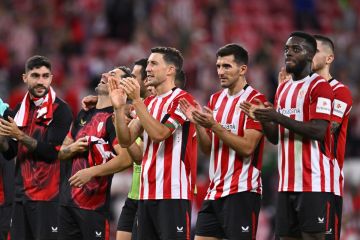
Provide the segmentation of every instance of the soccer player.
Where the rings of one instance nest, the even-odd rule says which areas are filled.
[[[220,48],[217,53],[217,71],[223,90],[212,95],[207,107],[202,111],[200,108],[196,109],[188,104],[186,100],[181,100],[181,107],[189,119],[195,123],[199,144],[204,153],[210,155],[210,167],[209,171],[210,183],[205,199],[197,219],[195,240],[215,239],[255,239],[262,192],[261,175],[262,156],[264,140],[260,123],[255,121],[240,110],[239,104],[244,101],[254,102],[255,98],[265,103],[265,96],[260,93],[248,84],[245,76],[247,71],[248,57],[247,50],[236,44],[229,44]]]
[[[334,183],[332,191],[335,193],[334,202],[334,207],[330,209],[331,213],[330,225],[326,233],[326,239],[334,239],[339,240],[340,238],[342,212],[343,180],[344,182],[343,170],[346,142],[347,129],[350,112],[352,105],[352,101],[351,92],[348,87],[331,76],[330,69],[331,65],[334,60],[334,45],[331,39],[325,36],[319,35],[314,35],[317,42],[317,51],[313,59],[313,63],[312,67],[314,71],[320,75],[329,82],[334,94],[333,106],[331,122],[331,131],[333,135],[332,152],[335,158],[334,165],[334,173],[333,177]]]
[[[192,149],[196,146],[193,142],[195,130],[194,126],[179,109],[179,98],[185,98],[192,103],[194,98],[187,92],[175,87],[175,75],[182,69],[183,59],[179,51],[173,48],[165,47],[151,48],[146,70],[148,83],[155,87],[157,95],[148,97],[143,102],[140,96],[140,87],[136,80],[132,78],[125,79],[120,85],[110,82],[111,90],[114,94],[112,100],[115,111],[115,125],[120,144],[124,147],[128,147],[143,131],[144,141],[144,155],[142,161],[142,166],[140,190],[140,198],[138,208],[138,239],[190,239],[190,223],[191,209],[190,202],[193,196],[193,186],[195,182],[192,173],[196,167],[193,163]],[[129,126],[125,123],[125,110],[126,102],[124,98],[125,93],[132,103],[136,112],[137,118],[132,121]]]
[[[108,84],[108,79],[111,78],[120,81],[120,79],[131,76],[131,71],[127,68],[122,66],[103,74],[98,85],[95,89],[98,95],[96,106],[88,111],[81,110],[73,124],[71,129],[62,146],[59,153],[59,158],[62,162],[62,176],[60,203],[59,218],[59,239],[109,239],[109,211],[110,191],[112,174],[101,175],[80,186],[80,188],[75,188],[71,187],[68,179],[80,170],[86,168],[94,166],[101,166],[110,159],[114,158],[116,152],[118,160],[113,163],[118,163],[117,167],[118,171],[128,168],[132,163],[131,159],[127,152],[118,145],[112,118],[113,114],[113,109],[109,95]]]
[[[14,212],[12,217],[11,238],[16,240],[21,239],[25,240],[38,239],[57,239],[58,225],[56,216],[57,216],[60,175],[60,164],[57,157],[59,149],[71,124],[72,116],[69,106],[58,97],[51,86],[52,78],[50,61],[46,57],[40,56],[33,56],[26,61],[23,80],[27,86],[28,90],[21,103],[12,111],[5,111],[4,119],[0,119],[0,138],[8,137],[1,145],[1,149],[6,159],[13,159],[16,155],[15,186],[15,195]]]
[[[133,164],[133,172],[131,188],[128,194],[128,196],[122,209],[118,222],[116,238],[118,240],[131,240],[134,233],[133,239],[136,239],[136,233],[137,229],[133,227],[138,205],[141,169],[142,149],[142,142],[141,138],[138,138],[137,143],[138,147],[134,146],[127,149],[130,155],[135,160]],[[93,178],[96,177],[108,175],[118,172],[122,165],[119,159],[114,158],[105,164],[90,167],[79,171],[70,178],[70,184],[74,186],[80,186],[86,183]],[[135,62],[133,69],[132,74],[140,84],[140,93],[141,97],[146,96],[147,92],[144,83],[146,76],[146,71],[147,59],[143,58]],[[91,96],[86,98],[88,98],[87,107],[90,108],[90,100],[92,99],[91,105],[98,100],[97,96]],[[138,164],[136,161],[138,157],[140,158]]]
[[[295,32],[289,36],[285,46],[285,58],[286,72],[292,74],[292,79],[279,84],[276,94],[274,108],[270,104],[255,106],[245,102],[241,106],[244,111],[253,112],[255,118],[261,122],[265,134],[269,141],[278,145],[278,160],[279,180],[276,225],[276,232],[280,239],[292,239],[296,238],[309,239],[323,239],[329,219],[329,212],[332,202],[330,171],[332,167],[330,146],[331,142],[330,128],[331,112],[331,106],[333,95],[330,85],[324,78],[311,71],[312,61],[317,49],[317,44],[315,38],[307,33]]]

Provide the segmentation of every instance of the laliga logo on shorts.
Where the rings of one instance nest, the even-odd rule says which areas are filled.
[[[318,223],[323,224],[324,222],[324,217],[322,218],[318,217]]]
[[[249,232],[249,226],[244,227],[242,226],[241,225],[242,232]]]
[[[183,226],[181,227],[177,226],[177,232],[182,233],[183,231]]]
[[[99,232],[95,231],[96,237],[99,238],[102,236],[102,232],[101,231]]]
[[[51,229],[53,233],[57,233],[58,231],[58,227],[55,227],[51,226]]]

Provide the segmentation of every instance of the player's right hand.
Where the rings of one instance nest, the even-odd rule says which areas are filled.
[[[87,111],[95,107],[97,103],[98,99],[98,97],[93,95],[89,95],[85,97],[84,97],[81,102],[82,106],[82,110],[83,108],[86,112]]]

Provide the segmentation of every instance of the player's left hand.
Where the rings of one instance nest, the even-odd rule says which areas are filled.
[[[93,178],[92,171],[92,169],[90,168],[86,168],[81,170],[80,170],[77,172],[72,176],[69,179],[70,186],[74,187],[78,187],[80,188],[84,186],[87,183]]]
[[[9,117],[8,116],[9,121],[8,121],[4,119],[0,118],[0,135],[5,136],[7,136],[19,140],[22,135],[24,134],[18,127],[16,123],[13,118]]]
[[[267,102],[264,104],[265,108],[259,108],[253,111],[256,119],[261,122],[266,122],[275,121],[275,123],[278,116],[278,114],[279,114],[269,102]]]
[[[138,82],[135,78],[129,77],[127,78],[123,78],[121,82],[120,81],[120,86],[123,88],[129,99],[135,100],[139,100],[140,98],[140,86]]]

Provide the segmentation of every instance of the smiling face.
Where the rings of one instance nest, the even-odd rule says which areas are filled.
[[[222,56],[224,57],[219,56],[216,63],[218,76],[220,80],[221,87],[224,88],[230,88],[234,87],[237,82],[240,78],[240,76],[244,75],[246,71],[246,65],[242,65],[236,62],[234,56],[235,55],[229,55],[227,56]]]
[[[108,77],[115,77],[115,78],[120,80],[125,73],[120,69],[116,68],[108,72],[102,74],[99,83],[95,89],[96,93],[99,95],[107,95],[109,94],[108,87]]]
[[[42,66],[38,68],[34,68],[23,74],[23,81],[27,84],[28,90],[31,96],[36,98],[40,98],[45,96],[48,92],[52,81],[52,75],[50,69],[44,66]]]

